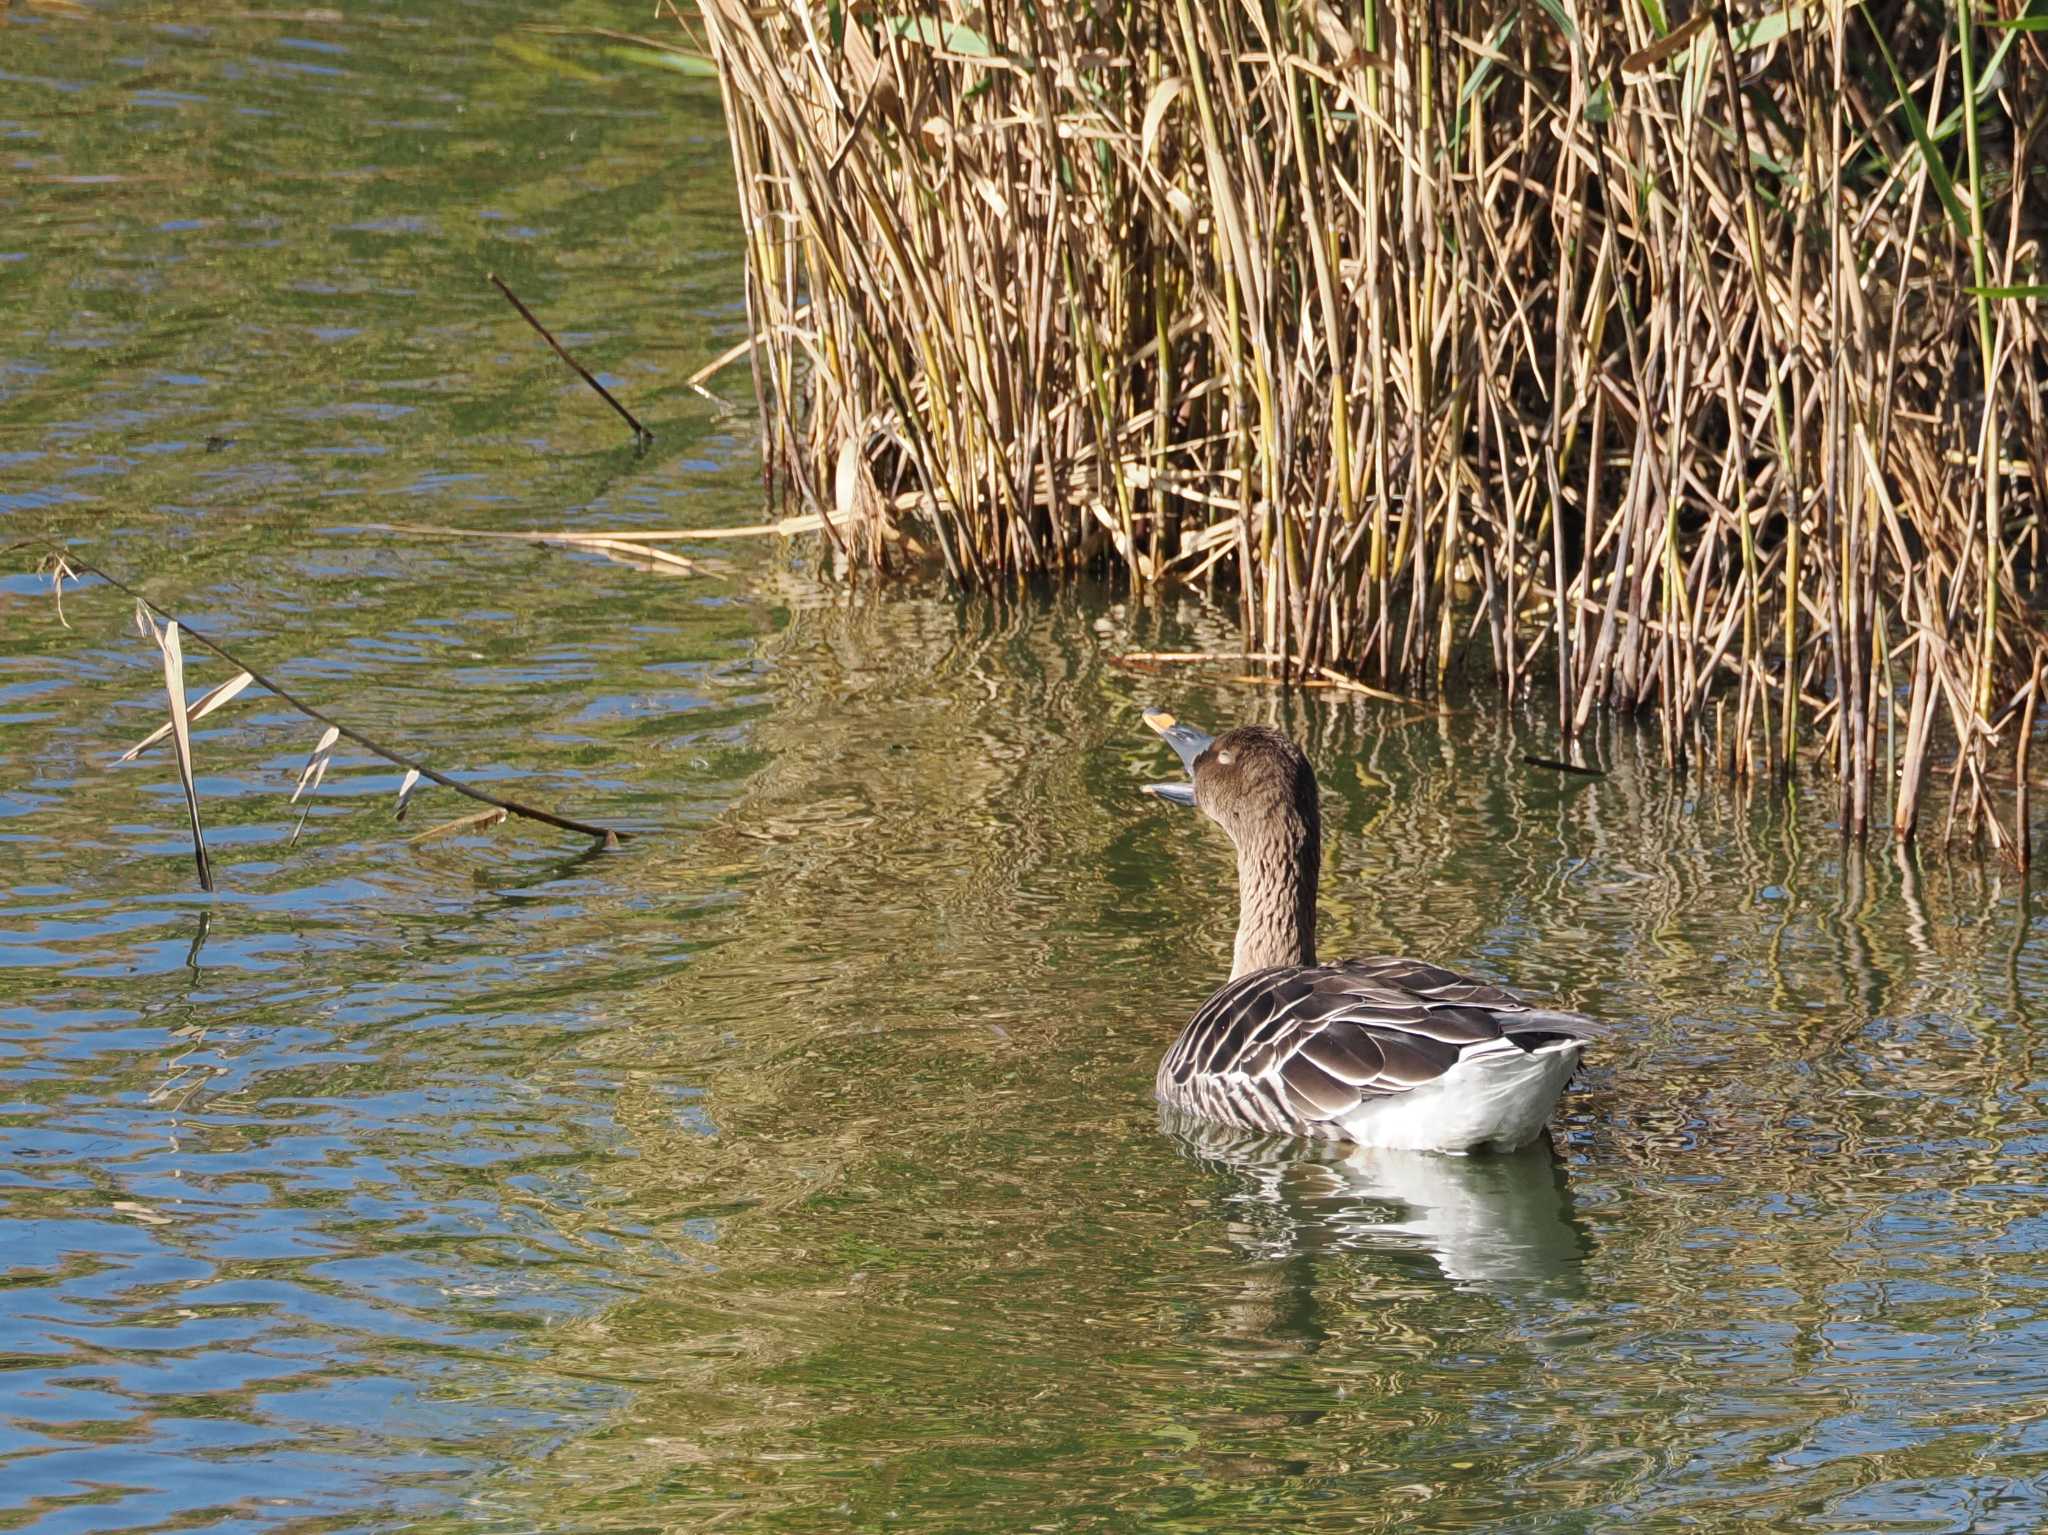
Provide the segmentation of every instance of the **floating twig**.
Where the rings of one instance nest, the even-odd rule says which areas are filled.
[[[537,543],[601,543],[607,541],[638,544],[746,537],[784,536],[791,537],[825,529],[825,519],[816,514],[801,514],[769,523],[698,529],[557,529],[489,530],[433,525],[374,523],[356,525],[364,530],[430,537],[488,539]]]
[[[367,530],[419,536],[496,540],[581,549],[615,558],[641,561],[691,575],[700,568],[687,558],[648,545],[678,536],[662,532],[643,537],[609,530],[584,533],[573,530],[482,530],[395,524],[365,524]]]
[[[642,452],[653,443],[654,437],[604,386],[567,351],[499,277],[493,272],[487,274],[488,278],[564,362],[568,365],[625,420],[635,434],[636,447]]]
[[[686,574],[695,574],[699,567],[687,558],[636,541],[604,537],[588,537],[560,541],[564,547],[585,549],[621,561],[658,567]]]
[[[1373,698],[1379,701],[1399,704],[1415,709],[1430,709],[1439,714],[1451,714],[1457,712],[1441,705],[1433,706],[1424,700],[1367,685],[1347,676],[1331,667],[1324,666],[1317,669],[1319,675],[1339,689]]]
[[[1562,760],[1534,754],[1524,754],[1522,758],[1524,764],[1572,775],[1596,778],[1607,777],[1605,770],[1581,765]]]
[[[631,833],[570,817],[470,786],[356,730],[295,695],[216,640],[196,630],[134,588],[101,567],[66,553],[73,568],[95,576],[138,603],[138,621],[148,627],[151,612],[179,627],[183,635],[250,676],[254,684],[300,714],[332,728],[339,735],[382,760],[471,799],[520,817],[592,838],[607,848],[628,839]],[[176,701],[182,706],[183,692],[180,688]]]
[[[471,830],[481,831],[494,827],[506,819],[505,811],[494,808],[488,808],[482,811],[439,824],[408,839],[408,845],[417,846],[433,840]]]

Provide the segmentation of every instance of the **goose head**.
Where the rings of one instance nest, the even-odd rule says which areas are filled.
[[[1239,725],[1216,738],[1165,713],[1147,712],[1143,719],[1175,749],[1188,773],[1188,782],[1144,784],[1143,791],[1168,802],[1197,808],[1221,826],[1237,845],[1286,830],[1289,822],[1319,832],[1318,790],[1313,770],[1301,749],[1284,733],[1262,725]]]
[[[1233,976],[1275,964],[1312,964],[1320,848],[1320,821],[1316,777],[1303,751],[1283,733],[1262,725],[1242,725],[1215,737],[1161,712],[1147,712],[1143,719],[1176,750],[1189,774],[1189,782],[1146,784],[1144,790],[1158,798],[1200,810],[1228,834],[1238,854],[1240,917]]]

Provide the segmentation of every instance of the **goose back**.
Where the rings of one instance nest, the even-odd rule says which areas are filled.
[[[1532,1008],[1508,991],[1418,960],[1379,956],[1333,964],[1278,966],[1254,971],[1223,986],[1192,1018],[1160,1065],[1156,1089],[1164,1102],[1228,1125],[1380,1145],[1413,1145],[1452,1150],[1524,1144],[1538,1133],[1582,1048],[1599,1027],[1581,1015]]]

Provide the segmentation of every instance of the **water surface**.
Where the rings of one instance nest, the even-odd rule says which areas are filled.
[[[1231,616],[1188,594],[1148,607],[1086,586],[1010,600],[833,589],[798,551],[702,541],[686,578],[523,545],[405,539],[365,525],[716,527],[762,514],[745,373],[705,400],[683,380],[742,332],[737,230],[714,93],[574,42],[514,30],[529,12],[489,5],[201,14],[16,8],[2,30],[0,505],[9,537],[61,537],[359,725],[466,776],[640,833],[614,854],[520,826],[414,846],[407,836],[468,807],[431,790],[394,826],[395,770],[345,750],[300,820],[287,798],[316,732],[271,699],[247,697],[197,730],[219,895],[196,893],[169,759],[109,764],[160,717],[161,675],[115,593],[72,588],[63,625],[17,553],[0,598],[0,1527],[56,1532],[154,1529],[2035,1530],[2048,1510],[2042,925],[2010,874],[1843,847],[1824,792],[1741,797],[1666,774],[1651,742],[1619,729],[1591,744],[1605,778],[1559,778],[1520,761],[1557,743],[1479,707],[1448,716],[1323,694],[1285,700],[1220,668],[1146,675],[1115,655],[1229,644]],[[1340,1159],[1161,1124],[1148,1096],[1156,1056],[1228,965],[1231,867],[1213,827],[1136,795],[1172,759],[1135,720],[1140,704],[1294,730],[1324,778],[1326,952],[1410,950],[1602,1015],[1616,1028],[1564,1105],[1553,1157]],[[645,458],[481,280],[501,271],[658,432]],[[555,20],[619,28],[647,22],[586,4]]]

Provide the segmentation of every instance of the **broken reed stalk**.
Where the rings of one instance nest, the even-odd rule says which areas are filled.
[[[191,809],[195,847],[203,887],[212,890],[191,776],[188,719],[210,711],[252,683],[295,711],[328,727],[292,797],[319,782],[335,737],[346,739],[380,759],[408,771],[400,793],[400,818],[416,781],[424,779],[504,813],[590,837],[606,847],[615,847],[632,834],[563,815],[470,786],[362,733],[287,690],[219,642],[198,631],[124,581],[67,550],[61,555],[69,571],[93,575],[134,600],[141,608],[166,621],[166,634],[157,638],[165,653],[166,680],[172,695],[170,728],[174,736]],[[238,669],[242,676],[214,689],[187,715],[185,708],[180,633]],[[133,757],[162,737],[153,734],[130,751],[123,760]]]
[[[2044,653],[2037,649],[2034,655],[2024,714],[2015,754],[2015,857],[2018,869],[2024,874],[2030,869],[2031,855],[2029,756],[2043,672]]]
[[[574,357],[567,351],[499,276],[493,272],[486,275],[488,279],[562,360],[626,422],[634,433],[636,449],[643,451],[654,441],[653,433],[643,425]]]
[[[1558,726],[1568,740],[1600,706],[1654,716],[1674,766],[1723,720],[1721,752],[1739,778],[1788,773],[1824,739],[1851,833],[1873,820],[1914,836],[1932,738],[1953,739],[1983,774],[2041,629],[2031,606],[2048,474],[2042,177],[2024,175],[2048,90],[2048,32],[1978,21],[1979,1],[1787,7],[1744,22],[1715,8],[1668,26],[1661,6],[1475,0],[1341,7],[1319,0],[1138,0],[1110,9],[926,0],[882,8],[697,0],[729,120],[747,248],[751,349],[771,484],[863,564],[885,569],[916,533],[963,583],[1084,567],[1235,590],[1247,649],[1273,654],[1280,677],[1346,676],[1405,694],[1441,690],[1469,654],[1516,701],[1553,673]]]

